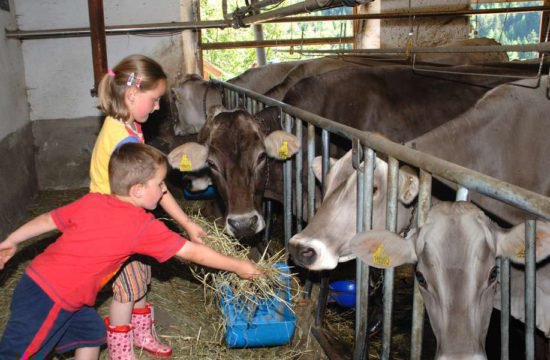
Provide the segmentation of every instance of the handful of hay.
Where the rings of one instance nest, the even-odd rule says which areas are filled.
[[[231,301],[239,304],[239,310],[253,317],[256,307],[260,304],[275,300],[292,310],[288,301],[279,295],[289,292],[288,277],[292,280],[297,281],[293,275],[285,272],[273,265],[277,263],[286,262],[284,248],[268,258],[266,249],[256,264],[265,276],[249,280],[240,279],[236,273],[220,271],[210,271],[198,266],[191,266],[192,272],[196,279],[203,283],[206,290],[211,290],[210,294],[217,303],[228,291],[232,294]],[[244,246],[235,238],[226,234],[212,222],[199,215],[194,215],[189,217],[209,234],[203,238],[206,245],[223,254],[241,259],[249,259],[250,249]],[[209,294],[205,293],[207,299]]]

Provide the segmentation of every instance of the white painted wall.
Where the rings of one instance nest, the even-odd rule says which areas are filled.
[[[4,28],[14,28],[16,21],[12,5],[10,13],[0,9],[0,140],[29,123],[29,117],[25,87],[25,78],[21,45],[19,41],[6,39]]]
[[[90,37],[68,38],[33,40],[24,40],[22,45],[31,120],[64,119],[80,118],[101,115],[97,108],[97,99],[89,96],[94,80]],[[14,0],[19,30],[33,30],[89,27],[88,2],[69,0]],[[171,79],[181,76],[182,51],[181,46],[181,34],[164,37],[125,36],[107,36],[107,56],[109,65],[113,66],[124,57],[131,54],[139,53],[152,57],[162,65]],[[180,21],[180,2],[171,0],[142,1],[134,0],[104,0],[105,25],[124,25]]]

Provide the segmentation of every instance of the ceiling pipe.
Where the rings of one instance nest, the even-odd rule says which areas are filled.
[[[105,27],[105,33],[108,35],[118,35],[141,34],[152,33],[175,32],[186,30],[198,30],[208,28],[218,28],[223,29],[231,26],[231,21],[217,20],[215,21],[183,22],[159,23],[155,24],[130,25],[112,26]],[[23,40],[28,39],[60,38],[65,37],[83,37],[90,36],[91,32],[89,28],[69,28],[67,29],[37,30],[31,31],[15,31],[5,30],[6,38],[11,38]]]
[[[292,17],[273,19],[266,22],[270,23],[301,22],[326,21],[349,20],[387,19],[396,19],[414,17],[450,17],[459,16],[480,15],[493,14],[550,11],[550,6],[532,6],[530,7],[504,8],[494,9],[480,9],[450,10],[426,10],[404,11],[399,11],[382,13],[366,14],[341,15],[321,16],[294,16]]]
[[[373,1],[371,0],[306,0],[306,1],[279,9],[255,15],[239,17],[237,13],[233,18],[233,27],[239,27],[266,22],[270,20],[276,19],[299,14],[307,13],[315,11],[329,9],[337,7],[347,6],[351,7],[364,4]]]
[[[269,20],[264,22],[271,23],[298,22],[319,21],[354,20],[377,19],[392,19],[414,17],[430,17],[472,15],[507,13],[515,13],[541,11],[550,11],[550,6],[538,6],[534,7],[528,7],[497,9],[468,10],[448,11],[417,11],[395,12],[375,14],[342,15],[332,16],[313,16],[281,18]],[[132,25],[108,26],[105,29],[106,35],[124,35],[154,33],[175,32],[186,30],[197,30],[209,28],[215,28],[224,29],[232,26],[230,20],[215,20],[213,21],[187,22],[178,22]],[[58,29],[25,31],[17,30],[13,31],[5,30],[6,38],[25,40],[30,39],[60,38],[69,37],[83,37],[90,36],[90,28],[68,28],[66,29]]]
[[[294,51],[304,54],[337,54],[341,55],[386,54],[404,54],[427,53],[457,53],[502,52],[550,52],[550,42],[541,42],[543,43],[516,45],[499,45],[477,46],[449,46],[427,47],[388,48],[374,49],[361,49],[339,50],[296,50]]]
[[[344,44],[353,43],[354,39],[353,37],[347,37],[343,38],[319,38],[297,39],[270,40],[258,41],[220,42],[222,43],[202,43],[202,50],[215,50],[237,48],[269,47],[278,47],[310,45],[339,44]],[[296,50],[291,50],[291,52],[299,52]]]

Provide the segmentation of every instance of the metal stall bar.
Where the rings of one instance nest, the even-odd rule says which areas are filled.
[[[329,291],[329,271],[321,271],[320,292],[315,325],[320,327],[322,324],[328,301]],[[326,179],[330,164],[330,153],[329,149],[330,135],[328,131],[323,128],[321,133],[322,151],[322,170],[321,191],[322,197],[324,197],[326,188]]]
[[[302,187],[303,165],[303,151],[301,147],[295,157],[295,202],[296,232],[300,232],[303,228],[302,224],[303,214],[303,198]],[[299,119],[295,119],[296,126],[295,131],[295,135],[301,142],[303,138],[302,131],[303,133],[303,122]],[[311,166],[311,163],[308,164]]]
[[[411,334],[411,347],[410,360],[420,360],[422,352],[422,342],[425,312],[423,299],[420,290],[420,286],[415,276],[414,282],[413,299],[413,316]],[[416,223],[418,227],[422,226],[426,220],[428,212],[431,206],[431,199],[432,177],[429,173],[421,169],[420,171],[419,178],[420,185],[418,198]]]
[[[384,270],[383,317],[382,355],[380,359],[389,360],[391,356],[391,331],[392,321],[393,299],[394,268],[389,268]],[[387,202],[386,207],[386,229],[393,232],[396,232],[397,216],[397,205],[399,181],[399,161],[393,157],[388,157],[388,164],[389,167],[388,174]]]
[[[358,139],[353,139],[353,162],[354,166],[357,170],[357,175],[358,179],[357,184],[357,233],[367,229],[372,229],[372,208],[375,154],[373,150],[366,147],[362,148]],[[355,328],[355,346],[353,355],[353,359],[356,360],[367,358],[369,346],[368,327],[369,291],[369,282],[370,270],[368,265],[356,258],[356,305]],[[361,166],[361,158],[364,157],[364,162]]]
[[[308,221],[314,216],[315,210],[315,176],[313,172],[312,164],[315,156],[315,126],[307,122],[307,161],[308,165],[307,178],[307,215]],[[308,273],[307,279],[305,285],[305,293],[308,298],[311,296],[312,288],[312,282]]]
[[[292,234],[292,161],[285,161],[283,165],[283,170],[284,206],[284,234],[285,248],[289,247],[288,246],[288,242]],[[281,128],[290,133],[292,128],[292,117],[288,114],[284,113],[281,108],[280,120],[281,118]]]
[[[501,307],[500,321],[501,339],[501,360],[509,360],[510,322],[510,260],[507,258],[499,258],[500,278]]]
[[[535,274],[536,268],[535,243],[536,225],[534,220],[527,220],[525,224],[525,353],[526,359],[530,360],[535,359],[535,346],[534,342],[536,313],[535,306]]]

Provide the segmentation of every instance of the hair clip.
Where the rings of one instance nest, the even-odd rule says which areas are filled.
[[[113,69],[109,68],[107,71],[107,75],[108,75],[113,78],[115,77],[115,71],[114,73]]]
[[[140,88],[141,83],[142,79],[141,75],[138,75],[135,80],[135,84],[136,88]]]
[[[133,71],[129,76],[126,84],[127,84],[128,87],[132,86],[133,82],[135,78],[135,74]]]

